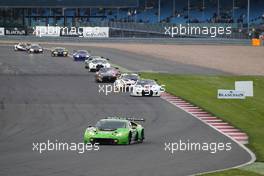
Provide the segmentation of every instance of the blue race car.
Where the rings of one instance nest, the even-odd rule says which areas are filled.
[[[84,50],[77,50],[79,51],[74,51],[73,56],[74,61],[84,61],[88,58],[90,57],[90,53],[88,51]]]

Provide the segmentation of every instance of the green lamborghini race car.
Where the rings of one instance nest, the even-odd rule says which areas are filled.
[[[84,143],[89,143],[110,144],[129,144],[133,141],[134,142],[143,142],[144,138],[144,128],[139,124],[135,122],[138,121],[144,121],[144,119],[125,118],[113,117],[109,117],[105,119],[102,119],[96,123],[95,127],[88,127],[85,132],[84,137]]]

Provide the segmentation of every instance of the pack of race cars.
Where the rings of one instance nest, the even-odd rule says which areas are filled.
[[[23,43],[19,43],[15,45],[14,46],[14,50],[17,51],[27,51],[29,53],[43,53],[44,50],[43,49],[40,45],[36,44]]]
[[[123,73],[116,67],[111,66],[110,61],[109,63],[110,58],[105,58],[101,56],[94,56],[89,52],[85,50],[74,50],[72,56],[74,61],[83,61],[86,69],[91,72],[95,72],[95,81],[98,83],[102,83],[109,82],[114,83],[114,87],[121,92],[129,92],[131,96],[160,96],[164,90],[163,86],[157,84],[156,80],[141,79],[139,74],[135,73]],[[14,45],[14,51],[26,51],[29,53],[43,53],[45,49],[38,44],[21,43],[17,43],[19,44]],[[67,57],[71,54],[69,52],[66,48],[60,47],[56,47],[51,50],[51,57]]]
[[[141,79],[139,74],[135,73],[121,73],[118,67],[113,67],[110,63],[108,58],[105,58],[101,56],[95,56],[91,55],[89,51],[83,50],[78,50],[73,52],[72,56],[74,61],[83,61],[85,69],[88,69],[89,72],[95,72],[95,81],[98,83],[102,83],[109,82],[114,83],[114,87],[119,91],[125,92],[129,92],[131,96],[160,96],[164,90],[163,86],[157,84],[156,80],[145,79]],[[136,121],[144,121],[144,119],[127,118],[119,117],[108,117],[98,121],[94,127],[90,126],[85,130],[84,137],[84,143],[116,144],[131,144],[131,142],[142,142],[145,138],[144,127]],[[29,53],[44,53],[44,48],[37,44],[19,43],[14,46],[14,51],[25,51]],[[51,49],[51,57],[67,57],[71,54],[69,52],[66,48],[60,47],[55,48]]]
[[[118,92],[130,92],[131,97],[132,96],[160,96],[163,91],[164,93],[164,89],[163,86],[156,84],[158,83],[154,80],[146,79],[141,79],[139,74],[135,73],[121,73],[121,71],[116,67],[112,67],[108,59],[98,56],[91,56],[84,61],[85,65],[85,68],[89,70],[90,71],[95,71],[95,80],[98,84],[99,83],[111,82],[114,83],[115,90],[116,88]]]

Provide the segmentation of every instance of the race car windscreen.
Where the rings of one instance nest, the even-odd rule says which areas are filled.
[[[95,64],[97,63],[101,63],[105,64],[107,62],[104,60],[95,60],[91,62]]]
[[[149,85],[154,85],[157,83],[155,81],[151,80],[146,80],[142,81],[138,81],[137,84],[138,85],[144,86]]]
[[[134,80],[134,81],[138,80],[139,77],[136,75],[124,75],[123,78],[125,80]]]
[[[88,52],[84,50],[81,50],[76,53],[83,54],[88,54]]]
[[[38,45],[32,45],[31,48],[33,49],[37,49],[42,48]]]
[[[62,48],[56,48],[55,51],[60,52],[64,51],[66,49]]]
[[[98,122],[97,121],[96,128],[98,128],[100,130],[115,130],[119,128],[126,128],[126,122],[118,121],[110,121],[102,120]]]
[[[26,47],[27,45],[23,43],[21,44],[17,44],[22,47]]]

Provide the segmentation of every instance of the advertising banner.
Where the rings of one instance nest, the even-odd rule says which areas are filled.
[[[5,35],[26,35],[27,33],[25,28],[6,28],[5,31]]]
[[[61,27],[60,32],[61,36],[74,37],[83,37],[83,35],[84,27]]]
[[[83,37],[90,38],[108,38],[109,36],[109,27],[84,27],[83,30]]]
[[[234,90],[230,90],[218,89],[218,91],[217,98],[220,99],[245,99],[245,92],[241,91]]]
[[[4,28],[0,27],[0,36],[4,36],[5,35]]]

